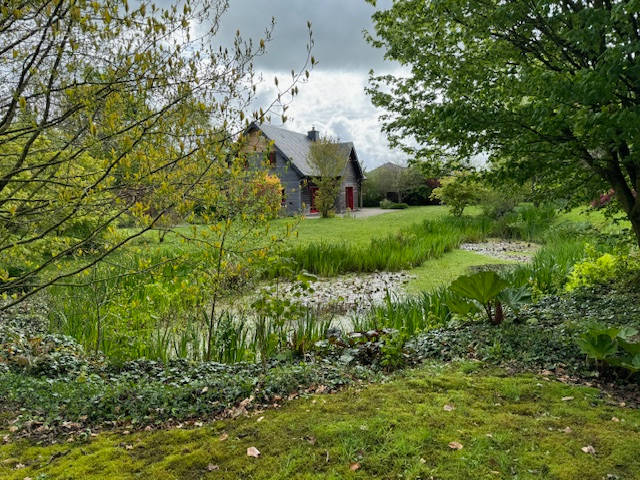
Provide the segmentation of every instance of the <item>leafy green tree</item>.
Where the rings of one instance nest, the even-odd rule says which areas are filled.
[[[309,162],[313,170],[313,182],[318,189],[315,198],[315,204],[324,219],[331,216],[335,206],[337,197],[340,191],[341,179],[347,162],[348,156],[338,143],[329,138],[321,138],[311,145],[309,156]]]
[[[466,175],[455,175],[440,180],[440,186],[434,189],[431,195],[431,199],[438,200],[450,208],[451,212],[454,216],[462,216],[466,207],[476,203],[479,199],[479,185]]]
[[[306,66],[312,62],[310,23],[307,65],[286,84],[278,87],[279,93],[272,107],[247,114],[257,88],[252,61],[264,52],[271,35],[273,23],[258,42],[244,41],[238,33],[230,49],[221,48],[216,37],[229,2],[222,0],[188,0],[159,7],[150,2],[67,0],[32,2],[6,0],[0,8],[0,293],[15,297],[3,309],[51,285],[68,284],[126,244],[154,228],[170,229],[174,224],[192,222],[196,205],[208,205],[219,213],[210,215],[211,228],[201,229],[192,235],[178,234],[196,246],[215,245],[220,256],[227,257],[227,225],[242,217],[246,225],[259,226],[271,213],[247,207],[229,205],[238,198],[237,192],[257,194],[260,172],[248,172],[237,135],[246,128],[248,116],[263,121],[273,111],[285,112],[287,104],[297,91],[296,83],[307,74]],[[222,257],[221,266],[235,264]],[[123,224],[134,225],[132,229],[117,228]]]
[[[640,117],[640,10],[636,0],[592,0],[487,2],[482,0],[396,0],[391,8],[374,14],[375,33],[367,37],[373,45],[386,50],[386,57],[405,66],[406,76],[372,76],[369,90],[374,104],[389,111],[382,120],[392,142],[429,159],[464,163],[478,153],[486,154],[492,167],[503,175],[524,182],[532,179],[562,186],[562,193],[582,202],[613,187],[619,208],[625,211],[640,245]]]
[[[396,202],[404,202],[409,195],[414,194],[417,198],[421,192],[420,190],[427,186],[427,180],[416,166],[412,166],[406,167],[389,163],[381,166],[372,171],[367,173],[366,178],[365,185],[363,189],[370,202],[376,199],[379,201],[387,197],[388,193],[392,195],[392,200]]]

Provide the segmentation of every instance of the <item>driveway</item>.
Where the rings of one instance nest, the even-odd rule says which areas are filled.
[[[379,215],[393,212],[394,210],[385,209],[375,208],[363,208],[348,214],[337,214],[336,216],[340,217],[349,216],[360,219]],[[320,214],[315,214],[313,215],[309,215],[305,218],[320,218]]]

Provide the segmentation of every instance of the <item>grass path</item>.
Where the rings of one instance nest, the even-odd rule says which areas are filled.
[[[340,478],[407,479],[518,479],[599,480],[603,478],[640,479],[640,412],[611,405],[595,389],[569,386],[531,375],[507,376],[498,371],[485,372],[472,363],[456,367],[428,367],[406,372],[387,384],[369,386],[358,391],[352,389],[335,395],[318,395],[294,401],[280,409],[263,412],[252,417],[218,422],[193,430],[176,430],[127,434],[102,434],[86,443],[67,443],[44,447],[21,441],[0,446],[0,477],[10,479],[110,479],[151,478],[155,480],[178,479],[336,479]],[[260,459],[246,456],[248,447],[256,447],[261,453]],[[449,442],[457,442],[464,447],[458,451],[449,447]],[[587,445],[595,448],[595,454],[582,452]],[[445,412],[444,405],[455,407]]]
[[[434,219],[448,215],[448,209],[443,206],[426,206],[424,207],[414,207],[404,210],[394,210],[387,213],[366,218],[337,217],[328,219],[315,218],[302,220],[297,227],[297,237],[293,238],[291,242],[307,243],[323,241],[339,243],[348,242],[359,245],[367,245],[372,238],[383,237],[397,232],[412,225],[428,219]],[[272,226],[275,230],[286,224],[288,219],[273,220]]]
[[[417,293],[423,291],[432,291],[442,286],[447,286],[458,277],[468,273],[469,267],[482,265],[514,263],[513,262],[463,250],[454,250],[444,254],[442,257],[427,261],[420,266],[409,271],[410,274],[416,277],[409,282],[406,288],[409,293]]]

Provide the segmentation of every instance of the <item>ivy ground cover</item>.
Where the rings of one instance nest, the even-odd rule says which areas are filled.
[[[640,477],[640,411],[622,407],[618,401],[592,388],[572,386],[534,375],[509,376],[501,370],[482,370],[474,362],[447,366],[430,365],[396,375],[392,381],[359,389],[352,388],[335,395],[314,395],[246,417],[210,423],[197,428],[101,434],[87,441],[43,446],[24,440],[0,446],[0,477],[10,479],[145,478],[166,479],[281,479],[394,478],[417,479],[567,479],[600,480],[604,478],[633,479]]]

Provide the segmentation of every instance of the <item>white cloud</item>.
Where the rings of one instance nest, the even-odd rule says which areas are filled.
[[[309,81],[299,86],[299,93],[290,105],[287,115],[289,119],[284,127],[293,131],[306,132],[313,126],[323,134],[345,141],[353,141],[361,161],[368,171],[386,162],[402,163],[406,162],[406,153],[390,149],[385,135],[381,131],[381,123],[378,118],[383,112],[373,106],[365,91],[368,79],[367,74],[359,72],[323,71],[312,71]],[[268,80],[260,86],[259,99],[273,98],[276,90],[268,85]],[[264,72],[264,79],[271,79],[276,75],[283,80],[291,76],[284,73]],[[281,123],[275,114],[272,118],[272,123],[276,124]]]

